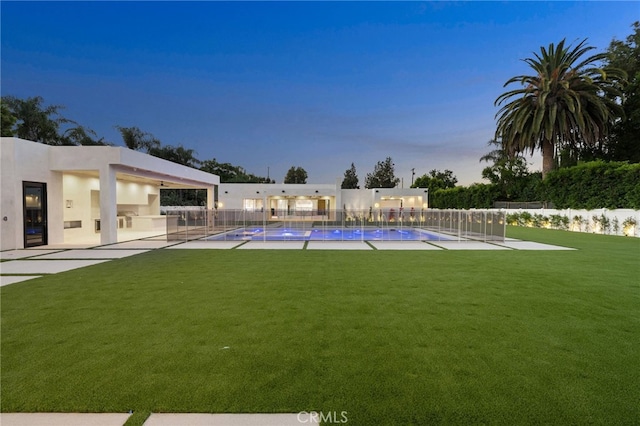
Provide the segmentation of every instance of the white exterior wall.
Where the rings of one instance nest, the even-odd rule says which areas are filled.
[[[64,221],[81,221],[82,227],[76,228],[64,229],[64,240],[89,238],[95,234],[95,221],[101,218],[100,199],[100,179],[95,177],[71,173],[63,173],[63,191]],[[134,214],[138,216],[160,215],[159,186],[134,182],[116,181],[116,211],[117,217],[123,217],[127,214]]]
[[[371,208],[386,208],[402,204],[403,209],[408,212],[412,207],[417,211],[427,207],[427,189],[415,188],[410,189],[392,188],[364,189],[341,189],[339,184],[284,184],[224,183],[219,186],[218,207],[222,209],[237,210],[244,210],[243,200],[248,199],[263,199],[267,208],[269,208],[268,201],[291,197],[330,198],[330,210],[365,211]]]
[[[0,250],[12,249],[18,245],[16,229],[21,229],[23,220],[22,215],[22,200],[14,196],[17,192],[15,186],[21,181],[13,178],[16,176],[14,156],[14,143],[1,143],[0,148]]]
[[[213,189],[219,182],[219,177],[208,173],[120,147],[92,146],[51,146],[15,138],[2,137],[0,141],[0,231],[1,251],[24,247],[23,181],[45,183],[47,187],[47,244],[60,244],[83,237],[96,237],[95,220],[100,219],[101,225],[100,240],[102,244],[116,243],[118,236],[118,211],[124,211],[151,218],[160,214],[160,182],[164,183],[173,188],[205,188],[210,196],[207,201],[208,206],[213,207]],[[82,228],[64,229],[64,221],[81,221]]]
[[[245,199],[262,199],[265,204],[265,208],[269,208],[268,200],[273,200],[292,197],[313,197],[324,198],[328,197],[331,201],[330,209],[335,210],[340,200],[339,186],[328,184],[272,184],[246,183],[225,183],[219,185],[218,196],[218,207],[222,209],[239,210],[245,209],[243,203]]]
[[[99,189],[100,191],[99,179],[91,177],[68,174],[63,174],[63,198],[62,202],[64,207],[64,221],[81,221],[81,228],[64,229],[64,234],[66,239],[73,238],[77,239],[85,236],[94,234],[94,219],[99,219],[100,215],[99,204]],[[92,198],[92,191],[94,195]]]
[[[628,231],[628,236],[640,236],[640,210],[626,209],[613,209],[615,210],[603,209],[588,210],[580,209],[499,209],[507,214],[527,212],[533,215],[540,215],[544,216],[559,215],[569,217],[569,231],[579,232],[602,233],[607,233],[613,235],[623,235],[623,222],[628,218],[634,218],[637,224],[634,228]],[[593,216],[600,217],[602,214],[610,220],[611,226],[609,231],[603,230],[593,221]],[[579,225],[572,220],[579,215],[586,223]],[[619,228],[617,232],[613,229],[613,222],[615,217],[618,222]]]
[[[378,208],[401,207],[406,210],[413,208],[416,210],[427,208],[428,193],[426,189],[416,188],[403,189],[397,188],[379,188],[375,189],[349,189],[341,190],[344,207],[348,210],[366,210],[370,208]]]
[[[63,219],[64,215],[62,203],[52,200],[62,200],[62,173],[49,170],[49,146],[32,143],[25,145],[24,141],[12,138],[3,138],[0,145],[1,187],[0,204],[1,229],[0,238],[0,250],[6,250],[24,247],[23,181],[47,183],[47,214],[48,244],[55,244],[62,243],[64,239],[63,228]]]

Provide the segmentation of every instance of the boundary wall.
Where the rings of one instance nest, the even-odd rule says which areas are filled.
[[[507,224],[524,226],[566,230],[570,231],[636,237],[640,237],[640,210],[626,209],[615,209],[611,210],[605,208],[592,210],[578,209],[498,209],[506,214]],[[528,213],[531,218],[529,219],[522,213]],[[517,223],[512,222],[514,217],[517,219]]]

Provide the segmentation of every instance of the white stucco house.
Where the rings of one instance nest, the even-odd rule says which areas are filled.
[[[334,184],[247,184],[231,183],[221,184],[218,176],[121,147],[103,146],[53,146],[11,137],[2,137],[0,141],[0,251],[40,246],[84,244],[105,245],[123,241],[165,234],[167,230],[166,217],[161,214],[160,189],[207,189],[206,209],[238,210],[265,214],[266,220],[279,220],[285,218],[296,220],[314,219],[316,215],[332,221],[374,209],[384,215],[411,214],[427,207],[428,194],[426,189],[415,188],[341,189],[339,180]]]
[[[226,209],[261,212],[266,211],[270,218],[275,219],[294,215],[305,216],[325,216],[331,219],[335,219],[336,212],[343,212],[347,215],[353,212],[366,212],[370,209],[386,211],[387,216],[392,210],[397,214],[403,211],[407,213],[428,208],[428,191],[424,188],[406,188],[341,189],[340,181],[333,184],[264,184],[222,183],[218,188],[218,208]]]
[[[220,183],[217,176],[122,147],[100,146],[51,146],[16,138],[2,137],[0,141],[0,230],[1,250],[81,242],[109,244],[125,239],[133,239],[152,234],[164,234],[166,229],[165,217],[160,216],[160,188],[207,189],[207,208],[213,209],[215,188]]]

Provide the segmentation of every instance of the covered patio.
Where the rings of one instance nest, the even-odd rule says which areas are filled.
[[[202,171],[121,147],[99,146],[50,146],[15,138],[2,138],[0,154],[2,159],[2,250],[39,246],[105,245],[166,234],[166,219],[160,212],[160,193],[166,189],[197,189],[206,190],[203,208],[213,209],[215,188],[219,183],[219,177]]]

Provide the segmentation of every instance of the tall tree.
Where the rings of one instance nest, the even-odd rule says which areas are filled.
[[[383,161],[377,162],[372,173],[368,173],[365,180],[365,188],[395,188],[400,181],[400,179],[395,177],[394,172],[394,165],[390,156]]]
[[[214,174],[220,177],[220,182],[222,183],[239,182],[243,182],[237,179],[242,175],[244,175],[244,171],[241,167],[232,165],[231,163],[222,163],[218,162],[216,158],[212,158],[214,159],[206,160],[202,163],[201,170]]]
[[[351,163],[351,167],[345,171],[344,178],[341,185],[341,189],[359,189],[358,182],[359,180],[356,173],[356,169],[354,163]]]
[[[2,103],[6,105],[11,113],[16,119],[16,127],[14,131],[15,136],[24,139],[43,143],[51,145],[60,145],[64,142],[59,133],[60,125],[74,122],[61,116],[59,111],[64,107],[57,105],[43,106],[43,97],[37,96],[24,100],[16,98],[12,96],[6,96],[2,98]]]
[[[447,169],[443,172],[439,170],[433,169],[429,173],[419,177],[414,181],[413,188],[428,188],[430,194],[434,194],[436,190],[443,189],[454,188],[458,181],[452,171]]]
[[[495,138],[501,140],[507,152],[516,152],[541,150],[543,158],[543,177],[554,168],[555,150],[567,146],[594,145],[607,136],[616,118],[622,115],[622,108],[614,100],[620,95],[618,82],[624,77],[623,71],[612,68],[600,68],[595,65],[606,58],[606,54],[596,54],[582,59],[585,54],[594,48],[586,45],[586,38],[575,47],[565,46],[565,39],[556,46],[552,43],[548,48],[541,47],[540,54],[534,52],[534,58],[523,59],[535,73],[531,75],[519,75],[508,80],[503,87],[519,82],[523,87],[505,92],[496,99],[495,104],[501,107],[497,114],[497,128]]]
[[[11,112],[7,106],[3,100],[0,104],[0,115],[1,121],[0,125],[1,137],[9,137],[14,136],[13,128],[17,120],[17,119]]]
[[[230,163],[220,163],[214,158],[209,160],[205,160],[200,168],[202,170],[219,176],[221,183],[276,183],[271,179],[255,175],[250,173],[247,173],[243,167],[239,166],[235,166]]]
[[[482,170],[482,178],[487,180],[498,188],[500,195],[500,199],[511,200],[520,196],[522,192],[522,187],[527,185],[528,181],[527,177],[530,175],[525,158],[521,154],[510,155],[504,150],[501,142],[497,140],[493,139],[488,142],[488,146],[495,148],[480,158],[480,162],[486,162],[491,164]]]
[[[148,153],[153,156],[186,166],[196,168],[201,164],[201,161],[196,158],[194,150],[185,148],[181,145],[175,147],[171,145],[165,145],[156,147],[154,146],[150,147]]]
[[[153,149],[157,149],[161,147],[161,142],[148,132],[144,132],[137,127],[129,127],[115,126],[118,131],[120,132],[126,147],[133,150],[149,153]]]
[[[296,167],[292,166],[288,171],[284,179],[284,184],[305,184],[308,176],[306,171],[301,167]]]
[[[609,159],[619,161],[640,162],[640,21],[635,21],[632,26],[634,32],[627,37],[625,41],[613,40],[607,50],[607,61],[609,66],[621,69],[627,73],[627,82],[622,89],[621,103],[625,113],[625,117],[615,124],[609,146]]]
[[[97,134],[93,130],[79,125],[65,130],[61,136],[61,145],[72,145],[95,146],[100,146],[109,145],[103,138],[97,139]]]

